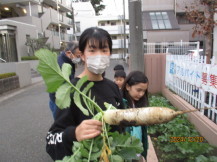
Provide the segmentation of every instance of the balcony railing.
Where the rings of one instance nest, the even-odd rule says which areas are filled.
[[[114,50],[115,49],[119,49],[124,48],[124,40],[122,39],[118,39],[116,40],[112,40]],[[126,48],[128,48],[128,41],[126,38]]]
[[[124,26],[122,25],[117,25],[113,26],[100,26],[100,28],[102,28],[107,31],[110,33],[108,34],[124,34]],[[125,28],[125,33],[128,34],[129,34],[129,25],[126,25]]]

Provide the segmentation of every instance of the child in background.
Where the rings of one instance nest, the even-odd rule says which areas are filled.
[[[118,64],[118,65],[115,66],[113,70],[114,70],[114,72],[118,71],[119,70],[123,70],[124,72],[124,68],[123,65]]]
[[[138,71],[133,71],[127,76],[123,85],[122,88],[123,97],[126,104],[126,108],[136,108],[147,107],[148,105],[148,78],[142,72]],[[127,127],[126,130],[128,132],[133,136],[137,137],[138,138],[142,141],[143,145],[144,151],[142,154],[142,157],[140,154],[140,160],[143,159],[143,156],[146,160],[148,146],[147,127],[145,126],[130,126],[132,127]]]
[[[123,84],[126,77],[126,73],[122,70],[119,70],[115,72],[114,76],[114,80],[115,84],[117,84],[119,88],[120,89],[121,89]]]

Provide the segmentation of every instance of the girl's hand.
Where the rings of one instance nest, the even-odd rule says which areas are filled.
[[[77,126],[75,130],[75,134],[77,141],[81,141],[86,139],[90,139],[95,137],[99,135],[101,133],[102,129],[102,123],[100,121],[91,119],[90,120],[86,120],[82,121],[80,125]]]

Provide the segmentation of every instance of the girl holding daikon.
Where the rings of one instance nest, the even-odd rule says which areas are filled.
[[[102,110],[106,110],[103,102],[106,102],[119,109],[124,108],[122,98],[117,85],[111,81],[101,76],[110,63],[110,56],[112,52],[112,40],[108,32],[102,29],[96,27],[92,27],[87,29],[81,34],[79,42],[79,49],[81,52],[81,58],[84,62],[84,68],[83,72],[76,77],[71,81],[74,86],[82,78],[87,76],[88,81],[81,87],[82,91],[88,83],[92,82],[95,84],[91,88],[91,98],[95,97],[95,102],[99,105]],[[88,116],[84,115],[78,107],[72,97],[70,107],[66,109],[57,110],[56,118],[54,123],[51,127],[47,135],[47,145],[46,150],[53,160],[62,160],[65,156],[69,156],[73,154],[72,150],[73,142],[77,141],[81,141],[94,138],[100,135],[102,131],[102,122],[97,120],[91,119],[93,117],[92,115]],[[119,126],[113,126],[111,131],[119,130]],[[80,104],[85,105],[84,101]]]

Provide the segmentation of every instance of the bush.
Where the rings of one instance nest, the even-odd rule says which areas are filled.
[[[35,56],[25,56],[21,57],[22,62],[23,61],[30,60],[37,60],[39,59]]]
[[[0,74],[0,79],[8,78],[14,76],[16,76],[16,73],[2,73],[4,74]]]
[[[187,119],[186,115],[181,115],[169,122],[164,124],[153,125],[148,127],[148,132],[151,137],[157,153],[159,161],[162,162],[170,161],[172,162],[176,161],[177,162],[181,161],[192,162],[196,161],[197,162],[212,162],[217,161],[217,156],[212,156],[215,149],[215,147],[211,146],[207,142],[199,133],[194,127]],[[150,96],[150,106],[161,107],[168,107],[176,110],[164,97],[160,96]],[[196,139],[201,138],[205,140],[202,141],[193,141],[188,139]],[[179,141],[176,139],[180,139]]]

